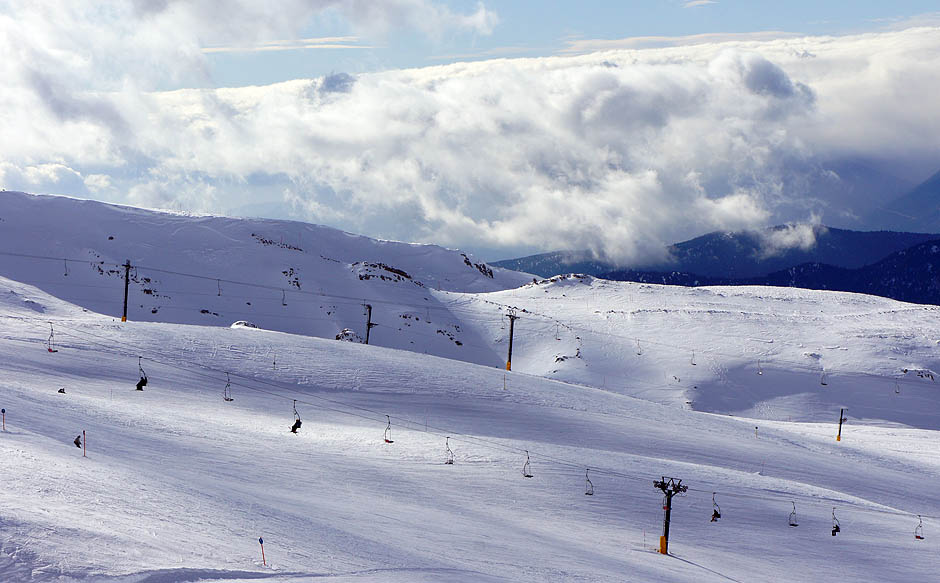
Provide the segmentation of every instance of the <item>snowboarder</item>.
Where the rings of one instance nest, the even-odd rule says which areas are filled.
[[[81,439],[81,435],[78,435],[73,442],[74,443],[76,447],[81,448],[82,446]]]
[[[291,425],[290,431],[295,434],[296,434],[298,429],[302,426],[302,421],[298,418],[297,418],[292,426]]]
[[[60,388],[57,392],[61,394],[65,394],[66,392],[65,388],[63,387],[64,388]]]

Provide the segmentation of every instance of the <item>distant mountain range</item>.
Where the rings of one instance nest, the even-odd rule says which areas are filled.
[[[735,233],[712,233],[669,247],[673,262],[617,269],[612,264],[584,259],[587,253],[555,252],[498,262],[494,265],[548,277],[560,273],[584,273],[611,280],[690,286],[721,285],[766,285],[864,293],[917,303],[940,304],[940,235],[884,231],[870,232],[853,231],[816,226],[806,228],[816,242],[806,249],[798,247],[775,252],[774,241],[791,236],[794,227],[782,226],[764,230]]]
[[[860,231],[820,226],[788,225],[743,232],[713,232],[666,248],[669,261],[626,265],[611,263],[595,257],[589,251],[559,251],[494,262],[496,266],[548,277],[564,273],[582,273],[615,280],[690,286],[715,285],[765,285],[858,292],[918,303],[940,304],[940,171],[900,196],[890,194],[899,185],[864,165],[846,167],[845,177],[869,176],[851,188],[867,186],[891,198],[891,202],[870,212],[863,212],[857,223],[892,230]]]
[[[940,304],[940,237],[894,253],[872,265],[851,269],[815,262],[802,264],[761,276],[745,278],[726,278],[705,276],[683,272],[660,272],[633,270],[624,270],[598,274],[602,278],[614,280],[688,286],[741,285],[759,285],[854,292],[880,296],[913,303]]]
[[[897,198],[889,204],[876,210],[868,220],[869,223],[878,224],[886,228],[905,231],[910,230],[932,232],[940,232],[940,171],[905,194]]]
[[[492,265],[548,277],[561,273],[582,273],[598,276],[605,273],[631,271],[644,272],[670,272],[692,273],[702,277],[731,279],[759,277],[806,263],[817,263],[852,269],[875,263],[890,254],[936,238],[940,235],[883,231],[871,232],[852,231],[821,226],[805,227],[813,244],[804,248],[796,247],[780,250],[775,238],[786,237],[793,227],[780,226],[760,231],[750,231],[733,233],[715,232],[670,246],[668,251],[673,261],[622,267],[615,264],[587,258],[588,252],[555,252],[496,262]]]

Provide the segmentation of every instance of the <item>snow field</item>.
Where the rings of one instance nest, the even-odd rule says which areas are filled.
[[[817,580],[823,572],[865,581],[919,578],[937,569],[936,540],[930,536],[940,502],[922,483],[938,473],[934,431],[893,425],[846,426],[841,444],[834,441],[834,423],[792,423],[715,415],[643,401],[615,392],[405,352],[263,331],[127,322],[80,312],[25,286],[5,281],[21,295],[6,307],[1,393],[9,424],[0,441],[2,552],[0,563],[13,580],[175,581],[194,580],[481,581],[684,581]],[[661,525],[660,495],[651,482],[663,475],[679,477],[694,490],[674,501],[670,558],[654,553]],[[61,352],[45,352],[45,317],[55,321]],[[142,393],[133,390],[140,353],[151,382]],[[293,398],[305,422],[298,435],[288,433]],[[924,514],[928,540],[913,540],[916,513]],[[88,434],[89,458],[70,443],[83,428]],[[22,308],[22,297],[31,297],[47,309],[40,317]],[[717,490],[723,518],[710,524],[711,492]],[[224,370],[231,373],[235,402],[223,402]],[[444,435],[450,435],[457,463],[444,466]],[[832,505],[844,528],[837,538],[829,534]],[[525,448],[532,454],[532,480],[521,477]],[[383,444],[384,414],[391,415],[393,445]],[[593,498],[583,495],[586,466],[597,491]],[[785,526],[794,499],[801,526]],[[269,566],[261,566],[258,536],[263,536]],[[266,348],[278,354],[275,370]]]

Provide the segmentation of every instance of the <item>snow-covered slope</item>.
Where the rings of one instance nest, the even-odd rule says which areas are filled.
[[[128,309],[129,320],[228,326],[236,321],[246,320],[266,329],[330,338],[347,328],[364,339],[367,321],[365,304],[372,304],[377,344],[414,350],[414,338],[387,333],[422,321],[427,328],[431,312],[442,308],[431,290],[482,292],[513,288],[533,279],[529,275],[490,267],[466,254],[434,246],[375,240],[326,227],[297,222],[183,215],[145,210],[65,197],[2,192],[0,200],[0,275],[36,285],[58,297],[99,313],[121,316],[123,306],[124,262],[131,261]],[[492,354],[460,351],[450,338],[456,330],[434,328],[441,340],[420,350],[474,362],[499,364]]]
[[[508,356],[510,310],[515,309],[513,370],[601,388],[606,391],[699,410],[768,419],[830,422],[844,406],[850,419],[938,429],[936,371],[940,370],[938,307],[912,305],[865,295],[763,287],[687,288],[604,281],[588,277],[558,277],[533,283],[529,275],[490,269],[459,253],[432,246],[384,242],[302,223],[173,215],[68,198],[5,193],[0,196],[0,275],[37,286],[87,309],[118,316],[123,298],[122,256],[132,260],[129,320],[222,326],[244,319],[266,329],[331,339],[348,327],[359,341],[366,335],[366,304],[372,305],[370,344],[503,368]],[[58,261],[36,257],[80,257],[87,261]],[[266,357],[275,364],[278,350],[269,347]]]
[[[684,289],[568,276],[533,282],[529,276],[477,267],[472,259],[440,248],[380,242],[310,225],[169,215],[61,198],[0,194],[0,402],[7,424],[0,437],[0,581],[176,582],[191,581],[811,581],[826,572],[857,581],[925,580],[940,567],[934,530],[940,525],[940,496],[927,487],[939,472],[937,384],[940,309],[854,294],[754,287]],[[664,476],[680,478],[691,490],[675,500],[669,558],[655,553],[662,521],[662,494],[652,483]],[[335,332],[358,322],[364,334],[363,304],[373,305],[372,345],[334,340]],[[123,258],[135,265],[128,322],[120,322]],[[511,312],[515,315],[512,372],[505,372]],[[134,390],[140,363],[150,379],[143,392]],[[847,407],[842,442],[834,440],[841,407]],[[923,516],[926,540],[914,540],[917,515]],[[304,421],[297,435],[289,433],[295,409]],[[712,492],[723,516],[712,524]],[[831,536],[833,507],[843,531]],[[83,433],[88,457],[71,442]],[[585,469],[596,493],[585,497]],[[786,526],[795,504],[799,528]],[[521,476],[528,451],[532,479]],[[267,565],[262,563],[258,537],[264,537]],[[243,318],[261,328],[227,325]],[[228,379],[235,400],[221,398]],[[449,444],[456,463],[444,465]]]
[[[593,388],[396,350],[259,330],[133,322],[123,323],[69,306],[29,286],[0,279],[0,404],[6,409],[6,430],[0,434],[0,578],[4,581],[350,581],[812,581],[829,572],[853,581],[925,580],[940,567],[935,529],[940,522],[940,495],[923,486],[940,472],[935,431],[851,423],[837,444],[833,424],[762,421],[756,435],[753,420],[684,410]],[[662,518],[661,494],[652,484],[663,475],[681,478],[692,489],[674,502],[669,558],[655,553]],[[560,282],[567,297],[594,302],[584,282]],[[55,323],[58,353],[45,350],[47,320]],[[135,392],[139,354],[150,380],[147,388]],[[298,435],[289,433],[294,405],[304,420]],[[924,516],[926,541],[913,538],[918,513]],[[226,372],[230,373],[234,402],[222,401]],[[836,538],[830,535],[833,507],[842,529]],[[71,441],[84,431],[87,457]],[[713,491],[722,519],[711,524]],[[446,436],[456,460],[444,465]],[[596,491],[585,497],[585,467]],[[794,502],[799,528],[786,526]],[[532,479],[521,477],[528,449]],[[394,443],[383,443],[387,414]],[[262,564],[259,537],[264,539],[266,566]]]

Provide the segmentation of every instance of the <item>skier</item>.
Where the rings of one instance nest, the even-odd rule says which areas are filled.
[[[82,446],[81,439],[81,435],[78,435],[73,442],[74,443],[76,447],[81,448]]]
[[[64,388],[60,388],[57,392],[61,394],[65,394],[66,392],[65,388],[63,387]]]
[[[143,387],[146,386],[148,381],[146,376],[144,374],[137,383],[136,386],[136,390],[141,391],[143,391]]]
[[[296,434],[298,429],[302,426],[302,421],[298,418],[297,418],[292,426],[291,425],[290,431],[295,434]]]

